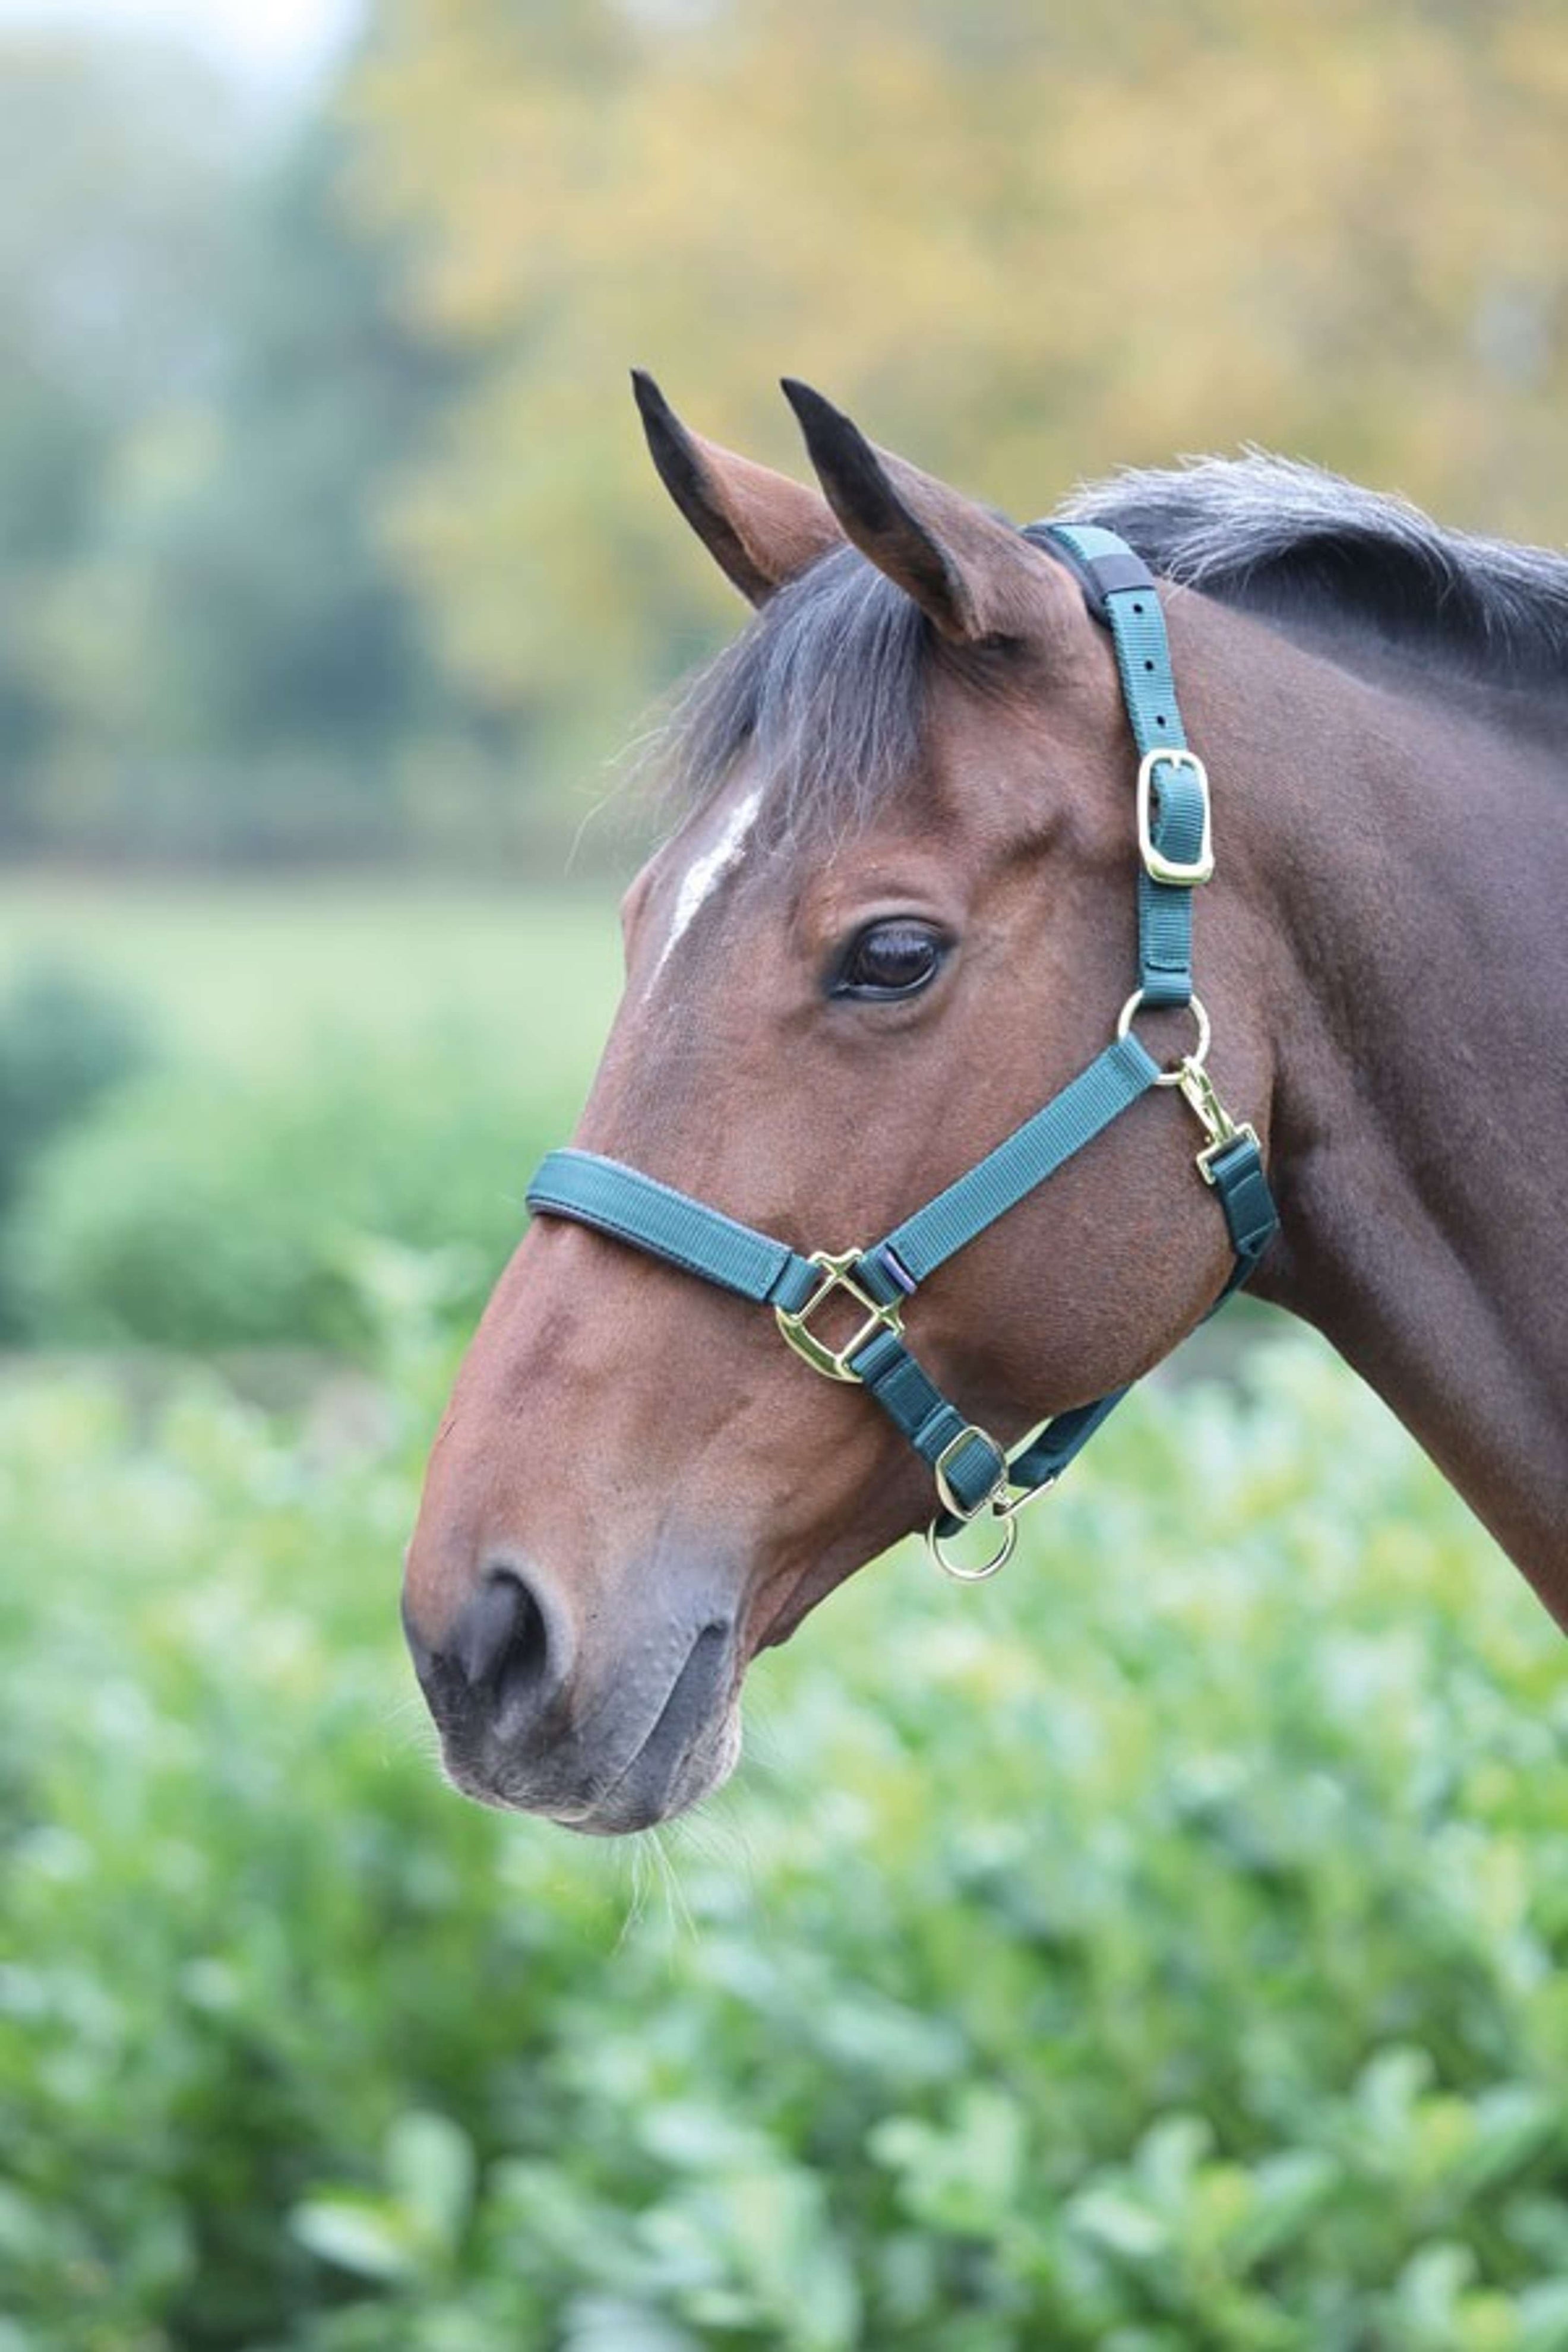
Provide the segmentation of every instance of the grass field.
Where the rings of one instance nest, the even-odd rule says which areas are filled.
[[[613,893],[566,887],[521,894],[356,881],[174,884],[92,882],[28,875],[0,879],[0,986],[19,968],[44,959],[104,980],[150,1009],[174,1048],[242,1069],[286,1066],[322,1037],[382,1045],[458,1021],[468,1030],[494,1030],[500,1051],[526,1051],[542,1088],[552,1090],[591,1071],[619,991],[620,950]]]

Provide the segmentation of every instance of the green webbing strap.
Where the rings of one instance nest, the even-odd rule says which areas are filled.
[[[942,1395],[900,1337],[882,1330],[856,1353],[851,1362],[870,1393],[933,1469],[941,1458],[946,1487],[968,1516],[984,1505],[1004,1484],[1021,1498],[1054,1483],[1128,1391],[1122,1390],[1056,1416],[1011,1460],[986,1433],[969,1424]],[[945,1510],[937,1521],[942,1534],[952,1534],[962,1520]]]
[[[1258,1144],[1244,1135],[1210,1163],[1210,1175],[1224,1213],[1235,1258],[1231,1273],[1210,1314],[1215,1313],[1248,1278],[1278,1230],[1278,1216]],[[1019,1501],[1053,1486],[1131,1389],[1126,1385],[1100,1398],[1056,1415],[1007,1462],[1007,1486]],[[983,1464],[977,1458],[964,1465],[983,1500],[994,1490],[994,1479],[985,1481]],[[947,1513],[937,1524],[943,1537],[955,1531],[959,1522]],[[952,1480],[949,1465],[950,1485],[970,1508],[974,1498]]]
[[[1209,1173],[1224,1213],[1237,1263],[1217,1307],[1246,1283],[1279,1230],[1279,1214],[1266,1174],[1259,1147],[1249,1134],[1242,1134],[1209,1162]]]
[[[1033,527],[1031,536],[1066,553],[1090,596],[1090,609],[1105,620],[1112,637],[1128,719],[1141,761],[1160,749],[1184,752],[1188,749],[1175,693],[1167,634],[1153,578],[1114,533],[1096,526],[1051,524]],[[1149,1004],[1184,1004],[1192,997],[1192,885],[1157,881],[1141,863],[1137,887],[1141,987]],[[1176,866],[1191,866],[1200,856],[1206,832],[1206,793],[1200,772],[1185,764],[1155,765],[1149,834],[1155,850]]]
[[[549,1153],[529,1185],[525,1200],[531,1212],[554,1214],[590,1225],[754,1302],[798,1309],[823,1278],[819,1269],[788,1246],[634,1169],[597,1154],[565,1147]]]
[[[853,1271],[872,1297],[894,1302],[1039,1185],[1155,1083],[1160,1068],[1131,1034],[1106,1049],[1056,1097],[963,1176],[862,1256]],[[757,1303],[797,1308],[821,1282],[821,1269],[784,1244],[625,1164],[590,1152],[564,1148],[548,1155],[527,1191],[530,1210],[582,1222]],[[895,1331],[879,1329],[850,1359],[850,1368],[926,1462],[941,1468],[949,1491],[966,1510],[977,1508],[995,1489],[1009,1465],[994,1441],[964,1422]],[[1114,1398],[1057,1418],[1015,1467],[1014,1482],[1037,1486],[1058,1475],[1110,1408]]]
[[[877,1332],[851,1359],[852,1368],[884,1412],[932,1468],[944,1454],[943,1474],[953,1494],[969,1509],[976,1509],[996,1487],[1007,1466],[1002,1450],[982,1432],[971,1428],[961,1414],[941,1392],[901,1339],[886,1329]]]
[[[786,1246],[614,1160],[564,1149],[550,1154],[528,1191],[531,1208],[587,1223],[752,1300],[792,1307],[800,1306],[821,1280],[820,1269]],[[940,1460],[948,1488],[967,1512],[978,1509],[996,1489],[1004,1473],[1012,1494],[1022,1498],[1053,1485],[1128,1392],[1126,1387],[1056,1416],[1009,1460],[984,1433],[967,1424],[898,1335],[883,1328],[850,1359],[851,1368],[883,1411],[933,1469]],[[1213,1312],[1247,1281],[1277,1230],[1278,1217],[1257,1143],[1244,1135],[1213,1160],[1209,1171],[1226,1222],[1236,1263]],[[855,1271],[875,1296],[895,1297],[905,1286],[889,1279],[879,1255],[895,1236],[862,1258]],[[1107,1122],[1100,1118],[1041,1169],[1040,1182]],[[1038,1114],[990,1157],[996,1159],[1041,1126]],[[943,1512],[938,1528],[950,1535],[961,1522]],[[1082,1078],[1056,1100],[1067,1102]]]
[[[868,1258],[888,1252],[904,1271],[911,1288],[1025,1197],[1153,1085],[1161,1071],[1136,1038],[1131,1033],[1107,1048],[1057,1096],[977,1164],[886,1236]]]
[[[1011,1458],[1008,1472],[1009,1485],[1022,1496],[1036,1494],[1054,1484],[1130,1391],[1126,1385],[1100,1398],[1052,1417],[1030,1443]]]

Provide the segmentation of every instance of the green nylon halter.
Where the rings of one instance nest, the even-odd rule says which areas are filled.
[[[1124,1389],[1056,1416],[1012,1454],[943,1397],[903,1339],[903,1309],[922,1281],[1072,1158],[1152,1087],[1177,1087],[1206,1134],[1196,1165],[1220,1202],[1236,1262],[1216,1307],[1247,1279],[1279,1225],[1255,1131],[1230,1119],[1205,1073],[1209,1025],[1192,978],[1192,891],[1214,872],[1207,774],[1186,743],[1177,704],[1163,619],[1152,574],[1122,540],[1100,527],[1038,524],[1025,534],[1067,563],[1080,582],[1089,611],[1111,634],[1129,720],[1138,752],[1138,985],[1121,1010],[1115,1040],[1042,1108],[942,1192],[867,1250],[805,1255],[648,1176],[602,1155],[565,1148],[548,1154],[527,1190],[529,1210],[582,1223],[749,1300],[773,1307],[784,1339],[819,1374],[865,1387],[932,1469],[942,1507],[927,1535],[938,1562],[963,1581],[994,1573],[1013,1549],[1017,1510],[1050,1487],[1126,1392]],[[1199,1030],[1195,1049],[1171,1070],[1161,1070],[1131,1030],[1142,1005],[1191,1007]],[[942,1548],[957,1528],[986,1513],[996,1525],[996,1550],[978,1568],[961,1567]],[[831,1347],[812,1323],[834,1297],[847,1297],[862,1319],[847,1341]]]

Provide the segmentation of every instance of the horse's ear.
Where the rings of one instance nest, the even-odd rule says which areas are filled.
[[[654,380],[643,371],[633,370],[634,391],[655,465],[672,499],[733,584],[757,606],[823,554],[843,544],[843,536],[826,502],[818,492],[692,434],[675,415]]]
[[[909,593],[944,637],[962,644],[994,636],[1038,635],[1056,604],[1060,569],[1040,555],[1006,520],[869,442],[849,418],[808,385],[785,378],[782,386],[800,422],[813,463],[844,532],[876,566]]]

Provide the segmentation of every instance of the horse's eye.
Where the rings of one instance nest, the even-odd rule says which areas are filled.
[[[931,926],[910,919],[896,919],[872,924],[855,939],[843,958],[832,988],[835,994],[865,999],[888,999],[912,995],[930,982],[942,964],[946,942]]]

